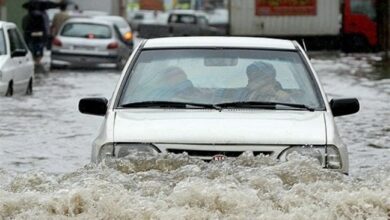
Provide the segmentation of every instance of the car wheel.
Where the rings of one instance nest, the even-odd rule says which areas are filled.
[[[33,80],[34,79],[30,78],[26,91],[26,95],[32,95],[33,93]]]
[[[5,96],[12,96],[13,94],[13,83],[11,80],[8,85],[8,86]]]

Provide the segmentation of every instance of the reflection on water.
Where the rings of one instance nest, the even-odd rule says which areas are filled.
[[[375,75],[378,75],[376,79],[389,79],[390,77],[390,60],[388,61],[384,61],[375,63],[374,65],[375,69],[374,71]]]
[[[337,61],[338,64],[342,64],[346,65],[350,67],[346,72],[346,74],[351,75],[372,80],[377,80],[390,79],[390,60],[385,61],[383,55],[384,54],[341,54],[337,52],[323,52],[319,53],[314,53],[310,54],[310,57],[315,59],[322,60],[332,60]]]

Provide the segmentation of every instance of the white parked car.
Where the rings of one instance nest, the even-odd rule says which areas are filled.
[[[0,21],[0,96],[11,96],[15,93],[21,93],[29,95],[33,93],[34,67],[34,62],[31,53],[28,48],[22,36],[18,30],[15,24],[7,22]]]
[[[98,137],[94,142],[92,152],[92,162],[98,162],[107,157],[124,157],[135,151],[153,155],[159,153],[182,153],[187,152],[189,156],[207,160],[218,160],[228,157],[235,157],[249,150],[255,155],[265,154],[285,162],[295,152],[314,158],[325,168],[337,170],[348,174],[348,157],[347,148],[342,142],[336,128],[334,117],[355,113],[360,109],[358,99],[336,99],[329,101],[306,54],[296,42],[283,40],[259,38],[221,37],[186,37],[184,38],[163,38],[144,41],[135,49],[127,64],[117,87],[110,101],[104,98],[88,98],[80,100],[79,109],[82,113],[106,116]]]
[[[59,32],[52,42],[51,63],[52,67],[102,67],[114,64],[120,69],[122,69],[128,58],[132,50],[132,49],[123,38],[118,27],[113,22],[90,18],[70,18],[61,27]]]

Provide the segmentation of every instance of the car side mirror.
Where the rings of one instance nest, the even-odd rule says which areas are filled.
[[[330,106],[334,117],[346,115],[353,114],[359,111],[360,107],[359,101],[355,98],[351,98],[349,99],[332,99],[330,102]]]
[[[18,57],[25,56],[27,54],[27,50],[25,49],[15,49],[13,52],[12,50],[11,57]]]
[[[84,98],[79,101],[79,111],[84,114],[89,114],[94,115],[103,116],[106,114],[108,101],[106,98]]]

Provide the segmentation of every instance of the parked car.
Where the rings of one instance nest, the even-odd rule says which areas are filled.
[[[207,14],[199,11],[189,10],[174,10],[169,13],[167,23],[159,24],[139,24],[139,32],[138,36],[142,38],[152,38],[174,36],[209,36],[224,35],[225,32],[215,27],[210,26],[207,18]]]
[[[0,21],[0,95],[11,96],[15,93],[21,93],[31,95],[33,91],[34,69],[34,62],[31,53],[28,48],[22,36],[18,30],[15,24],[7,22]]]
[[[111,22],[90,18],[72,18],[67,20],[60,29],[59,34],[53,39],[52,46],[52,67],[96,67],[105,66],[108,64],[116,64],[118,68],[122,68],[126,62],[131,52],[131,48],[126,43],[123,39],[118,27]]]
[[[110,15],[102,16],[104,15],[100,15],[98,16],[94,16],[95,18],[112,22],[118,27],[121,34],[121,35],[126,43],[132,48],[133,46],[133,34],[129,24],[128,23],[123,17]]]
[[[304,50],[294,41],[260,38],[228,37],[182,37],[154,39],[143,41],[128,62],[127,68],[109,102],[104,98],[86,98],[79,101],[79,109],[82,113],[105,116],[102,128],[93,145],[92,152],[92,162],[98,162],[107,157],[124,157],[134,152],[153,155],[160,153],[187,153],[191,157],[207,160],[218,160],[228,157],[235,157],[249,150],[255,155],[263,154],[284,161],[289,160],[294,153],[303,154],[314,159],[325,168],[348,173],[348,152],[339,135],[333,117],[356,113],[359,109],[358,99],[333,99],[329,101]]]

